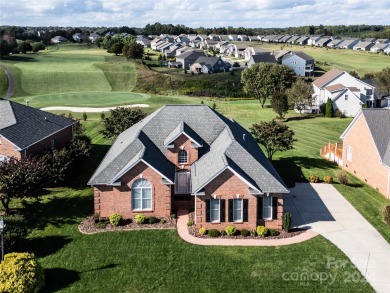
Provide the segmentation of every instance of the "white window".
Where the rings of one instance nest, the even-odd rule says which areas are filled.
[[[185,172],[181,171],[183,172],[177,172],[175,175],[175,194],[189,194],[190,192],[190,172]]]
[[[220,200],[218,199],[211,199],[210,202],[210,221],[213,222],[220,222]]]
[[[271,196],[267,196],[263,198],[263,219],[272,219],[272,198]]]
[[[0,155],[0,163],[3,162],[8,162],[9,160],[10,159],[6,156],[2,155]]]
[[[236,222],[242,222],[243,220],[243,200],[241,199],[234,199],[233,202],[233,221]]]
[[[180,150],[178,153],[178,163],[181,164],[186,164],[188,161],[188,156],[187,151],[183,150]]]
[[[132,186],[132,209],[135,210],[151,210],[152,208],[152,187],[151,183],[147,180],[142,178],[135,181]]]
[[[352,151],[353,151],[352,147],[348,145],[347,150],[347,160],[351,162],[352,162]]]

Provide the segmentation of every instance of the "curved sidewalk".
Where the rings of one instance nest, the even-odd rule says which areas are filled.
[[[238,239],[216,238],[213,239],[209,238],[199,238],[189,234],[187,225],[188,219],[188,215],[186,211],[180,210],[178,212],[177,230],[180,237],[187,242],[197,245],[210,246],[271,246],[281,246],[293,244],[302,242],[312,238],[318,235],[318,234],[311,230],[308,230],[296,236],[288,238],[280,239]]]
[[[13,76],[7,67],[2,64],[0,64],[0,66],[4,71],[8,79],[8,88],[6,94],[3,98],[6,99],[8,99],[12,97],[14,93],[14,89],[15,85],[14,78]]]

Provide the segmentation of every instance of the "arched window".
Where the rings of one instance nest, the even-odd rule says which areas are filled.
[[[151,210],[152,208],[152,186],[150,182],[147,180],[142,178],[135,181],[132,186],[132,210]]]
[[[183,149],[178,152],[178,163],[180,164],[184,164],[188,162],[188,156],[187,151],[186,151]]]

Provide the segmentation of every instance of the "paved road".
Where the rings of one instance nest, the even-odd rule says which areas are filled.
[[[4,71],[7,76],[8,80],[8,89],[6,94],[7,95],[2,98],[7,99],[8,99],[12,97],[14,93],[14,88],[15,84],[14,82],[14,78],[10,71],[9,71],[7,67],[1,64],[0,63],[0,67],[2,67]]]
[[[322,235],[333,243],[341,250],[342,250],[377,292],[384,293],[390,292],[390,245],[358,211],[331,185],[324,183],[320,184],[298,183],[296,187],[291,189],[291,193],[285,198],[285,211],[291,212],[293,219],[293,225],[303,227],[309,228]],[[334,260],[328,259],[328,265],[343,265]],[[345,282],[356,280],[352,277],[345,276]]]

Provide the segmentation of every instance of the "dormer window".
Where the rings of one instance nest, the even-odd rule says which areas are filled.
[[[188,161],[188,155],[186,150],[182,149],[178,152],[178,163],[181,164],[186,164]]]

